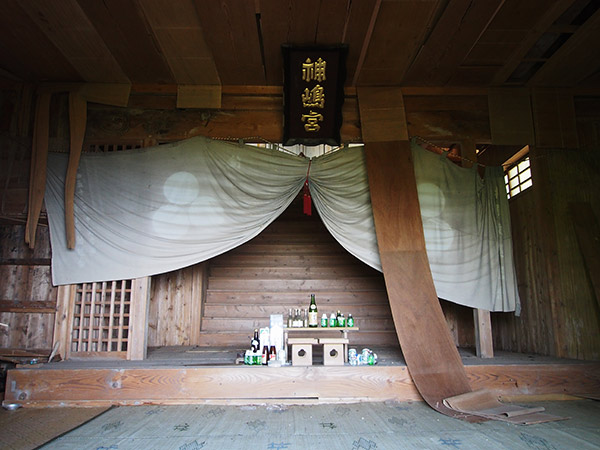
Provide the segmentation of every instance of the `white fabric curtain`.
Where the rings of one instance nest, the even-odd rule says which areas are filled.
[[[192,265],[232,249],[256,236],[287,208],[303,185],[309,164],[306,159],[285,154],[276,150],[261,149],[198,137],[176,143],[132,151],[82,155],[78,172],[75,199],[76,247],[72,250],[67,250],[64,226],[64,179],[68,155],[49,154],[46,202],[51,234],[53,284],[64,284],[134,278],[162,273]]]
[[[255,237],[284,211],[301,189],[309,170],[309,160],[280,152],[197,137],[177,143],[131,151],[102,154],[83,154],[79,168],[75,201],[76,248],[66,249],[63,198],[67,154],[51,154],[49,158],[46,202],[51,232],[53,284],[63,284],[133,278],[161,273],[192,265],[232,249]],[[461,168],[413,143],[413,153],[427,249],[435,285],[440,297],[463,305],[496,311],[512,311],[519,307],[513,268],[508,207],[500,172],[481,180],[475,170]],[[371,207],[363,147],[355,147],[313,159],[310,165],[309,184],[316,209],[328,229],[344,248],[368,265],[381,270]]]
[[[413,142],[412,151],[427,252],[431,270],[438,297],[463,305],[493,311],[521,311],[513,262],[510,218],[502,168],[488,168],[483,179],[478,175],[477,168],[462,168],[451,162],[445,154],[439,155],[426,150]]]
[[[314,159],[310,169],[309,184],[311,195],[319,215],[330,232],[339,243],[350,253],[365,263],[381,272],[381,266],[371,206],[369,187],[365,163],[363,146],[340,151]]]

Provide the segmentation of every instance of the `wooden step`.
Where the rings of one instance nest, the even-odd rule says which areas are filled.
[[[339,245],[339,244],[332,235],[327,232],[320,231],[317,233],[305,233],[303,234],[291,232],[282,232],[278,233],[262,233],[247,243],[250,244],[266,244],[270,245],[275,244],[309,244],[313,243]]]
[[[221,332],[212,332],[200,331],[200,341],[199,346],[207,347],[237,346],[241,349],[250,347],[250,343],[253,334],[253,330],[246,332],[233,332],[229,331]],[[390,345],[399,346],[395,331],[364,331],[349,333],[350,347],[361,346],[386,346]]]
[[[328,255],[334,253],[342,254],[346,251],[340,246],[335,246],[330,243],[321,243],[299,244],[286,243],[280,244],[256,244],[249,242],[230,251],[235,254],[280,254],[293,254],[300,255],[304,254],[317,255]]]
[[[309,279],[319,279],[353,277],[379,277],[383,280],[383,275],[374,269],[357,264],[347,264],[321,267],[301,266],[288,266],[284,267],[264,266],[241,267],[239,266],[211,266],[209,277],[223,277],[247,279],[300,279],[304,278]]]
[[[363,277],[331,279],[249,279],[233,278],[211,277],[208,282],[208,291],[224,290],[231,291],[233,290],[244,291],[311,291],[315,292],[333,290],[352,291],[375,290],[385,290],[385,285],[382,277]]]
[[[370,267],[363,263],[348,252],[343,252],[331,254],[326,254],[314,255],[308,254],[297,255],[288,253],[275,255],[271,254],[249,254],[228,252],[210,260],[210,267],[232,266],[291,267],[305,266],[306,267],[322,267],[356,263],[370,270]]]
[[[220,318],[203,317],[201,331],[233,331],[237,332],[252,331],[257,328],[267,327],[271,324],[269,315],[257,318],[237,318],[233,317],[225,318]],[[386,318],[373,318],[355,317],[355,326],[359,327],[361,331],[391,331],[395,330],[393,321],[391,316]],[[280,311],[285,320],[288,312]],[[347,318],[347,312],[345,311],[345,315]]]
[[[207,303],[204,307],[204,316],[212,318],[245,318],[268,317],[272,314],[280,314],[284,313],[284,321],[290,308],[301,307],[300,303],[293,306],[289,305],[255,304],[219,304]],[[385,304],[376,304],[370,305],[360,304],[348,305],[343,303],[335,304],[328,303],[323,305],[318,301],[319,313],[319,318],[324,313],[330,314],[331,312],[339,310],[352,313],[354,317],[369,318],[386,318],[391,317],[391,311],[389,305]],[[306,301],[302,306],[303,308],[309,306]]]
[[[311,291],[295,292],[243,291],[224,291],[207,291],[206,304],[257,304],[261,305],[276,304],[286,305],[286,308],[309,304]],[[353,292],[329,291],[321,291],[316,295],[317,305],[325,309],[327,305],[363,305],[380,304],[389,305],[386,291],[378,290]]]

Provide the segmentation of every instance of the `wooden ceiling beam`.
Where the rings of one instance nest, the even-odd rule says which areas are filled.
[[[85,81],[92,82],[105,82],[128,83],[128,78],[90,21],[75,0],[54,0],[50,2],[28,2],[24,9],[31,19],[46,36],[67,59]]]
[[[206,43],[203,31],[194,5],[191,0],[183,0],[176,2],[169,0],[144,0],[138,4],[153,33],[155,39],[173,75],[175,83],[188,84],[209,84],[216,85],[220,84],[220,78],[211,51]]]
[[[163,56],[153,39],[150,28],[135,0],[105,0],[101,2],[94,0],[76,0],[79,5],[95,28],[114,57],[132,82],[141,83],[148,82],[173,83],[175,80]]]
[[[65,56],[28,15],[22,2],[17,0],[2,1],[2,13],[0,17],[0,59],[4,71],[24,80],[35,82],[39,80],[57,81],[62,80],[82,81],[82,78]]]

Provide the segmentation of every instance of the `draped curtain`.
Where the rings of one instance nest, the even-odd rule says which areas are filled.
[[[255,237],[286,209],[301,189],[308,175],[310,190],[319,215],[332,235],[352,254],[370,266],[381,270],[370,200],[363,147],[350,148],[309,160],[277,151],[197,137],[176,143],[122,152],[82,155],[77,178],[75,205],[76,247],[71,251],[66,246],[64,214],[64,180],[68,160],[65,154],[49,155],[46,203],[51,235],[53,284],[64,284],[134,278],[162,273],[195,264],[230,250]],[[519,308],[514,274],[508,208],[501,172],[491,170],[482,181],[474,170],[460,168],[414,144],[413,152],[428,255],[438,296],[460,304],[495,311],[512,311]]]

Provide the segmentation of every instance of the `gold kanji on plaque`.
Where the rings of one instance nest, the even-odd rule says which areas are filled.
[[[321,127],[318,123],[319,121],[323,121],[323,116],[320,114],[310,110],[310,114],[302,114],[302,122],[305,122],[304,129],[308,132],[315,131],[319,131]]]
[[[320,82],[326,80],[326,61],[319,57],[316,62],[312,62],[308,57],[302,65],[302,80],[309,82],[314,80]]]
[[[325,94],[324,89],[321,85],[317,85],[310,90],[306,87],[302,96],[302,101],[303,107],[307,108],[316,107],[320,108],[324,108],[325,104]]]

